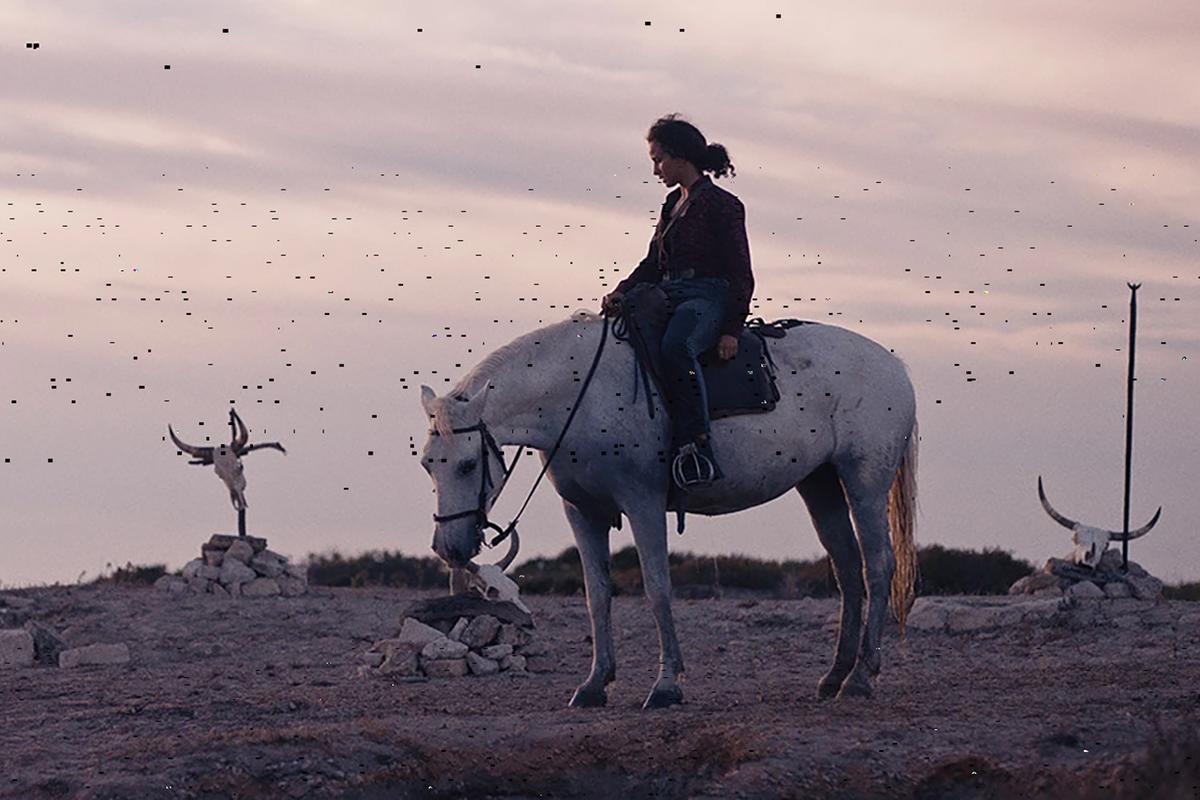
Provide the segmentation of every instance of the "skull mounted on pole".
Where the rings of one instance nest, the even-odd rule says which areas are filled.
[[[178,438],[169,423],[168,430],[170,438],[179,450],[194,457],[188,463],[194,465],[213,465],[216,473],[229,490],[231,502],[238,513],[238,536],[246,537],[245,518],[246,502],[244,492],[246,484],[241,456],[258,449],[267,448],[277,449],[286,455],[286,449],[278,442],[248,444],[249,431],[234,409],[229,412],[229,423],[231,430],[231,443],[212,446],[195,446],[187,444]]]

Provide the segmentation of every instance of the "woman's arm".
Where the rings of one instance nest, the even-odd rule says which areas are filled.
[[[624,294],[635,285],[642,282],[651,283],[657,283],[659,278],[659,267],[657,259],[656,242],[652,236],[647,254],[628,277],[618,283],[613,293]]]
[[[754,286],[746,227],[744,205],[735,197],[730,196],[730,202],[715,215],[717,240],[725,272],[724,276],[729,282],[728,313],[721,330],[722,334],[736,337],[741,333],[747,316]]]

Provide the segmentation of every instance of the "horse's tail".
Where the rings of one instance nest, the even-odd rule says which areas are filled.
[[[901,636],[905,633],[906,618],[915,600],[915,590],[918,568],[918,563],[914,532],[914,522],[917,494],[916,480],[918,445],[918,428],[915,419],[908,440],[907,447],[889,493],[888,502],[888,516],[890,533],[895,562],[895,570],[892,579],[889,604],[892,612],[898,622]]]

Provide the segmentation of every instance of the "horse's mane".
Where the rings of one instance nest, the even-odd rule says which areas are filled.
[[[564,335],[571,326],[594,324],[603,319],[600,315],[585,309],[573,311],[568,318],[536,329],[520,336],[490,353],[464,376],[443,398],[447,404],[456,400],[465,400],[478,392],[494,373],[517,355],[528,352],[533,341],[552,340]],[[453,425],[445,411],[447,406],[443,404],[433,419],[434,428],[448,436]]]

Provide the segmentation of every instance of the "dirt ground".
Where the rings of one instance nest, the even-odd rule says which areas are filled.
[[[583,598],[529,597],[539,637],[554,647],[560,666],[550,674],[404,682],[357,675],[358,658],[374,641],[395,634],[405,605],[427,595],[403,590],[314,588],[305,598],[238,599],[166,595],[147,588],[89,587],[28,588],[14,593],[35,600],[32,617],[54,628],[69,645],[125,641],[133,660],[123,666],[0,668],[0,798],[309,797],[587,797],[1005,798],[1010,797],[1197,797],[1196,721],[1200,718],[1200,631],[1193,622],[1198,604],[1171,602],[1137,626],[1094,628],[1063,618],[988,632],[953,634],[911,630],[903,642],[892,629],[885,640],[884,671],[870,700],[817,701],[814,688],[832,657],[834,600],[678,599],[675,615],[688,668],[683,707],[646,713],[639,708],[657,672],[657,639],[643,598],[619,598],[613,603],[619,674],[603,710],[571,710],[565,705],[590,665],[589,627]]]

